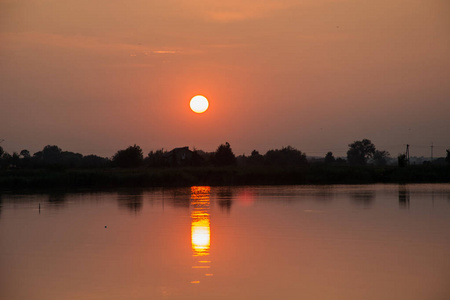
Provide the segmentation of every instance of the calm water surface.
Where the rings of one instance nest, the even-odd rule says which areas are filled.
[[[196,187],[176,189],[136,190],[95,193],[62,193],[19,195],[4,193],[0,195],[0,299],[310,299],[450,299],[450,185],[295,186],[281,187]]]

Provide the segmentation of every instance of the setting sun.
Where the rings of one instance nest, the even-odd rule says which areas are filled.
[[[201,113],[205,112],[208,109],[209,103],[205,96],[199,95],[196,96],[194,96],[190,101],[190,107],[193,112],[197,113]]]

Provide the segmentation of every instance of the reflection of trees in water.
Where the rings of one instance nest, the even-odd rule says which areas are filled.
[[[334,194],[333,189],[331,188],[321,188],[320,190],[312,194],[313,198],[318,201],[328,202],[333,200]]]
[[[50,208],[60,209],[61,208],[65,207],[66,203],[66,194],[61,192],[57,192],[59,193],[53,193],[49,194],[48,199],[48,201],[47,199]]]
[[[3,202],[3,198],[1,192],[0,194],[0,215],[1,217]]]
[[[272,201],[274,200],[279,203],[294,203],[298,201],[303,201],[305,200],[310,201],[331,202],[334,198],[337,193],[336,188],[332,186],[314,186],[310,187],[301,188],[295,187],[287,187],[283,189],[278,188],[273,190],[270,189],[261,193],[262,197],[259,201]]]
[[[169,199],[171,203],[174,207],[183,208],[189,209],[191,200],[191,188],[179,188],[181,189],[176,189],[172,191],[171,190],[172,195]]]
[[[365,190],[367,191],[359,191],[351,192],[350,195],[351,198],[355,204],[366,206],[370,206],[374,200],[375,198],[375,191],[369,190]]]
[[[399,185],[398,196],[399,202],[399,206],[402,208],[409,208],[410,200],[410,192],[406,185]]]
[[[130,212],[134,212],[136,213],[142,209],[143,203],[143,191],[141,190],[136,190],[130,193],[118,193],[118,197],[119,207],[125,209],[129,210]]]
[[[233,201],[233,193],[231,188],[221,188],[217,193],[217,202],[221,210],[226,210],[228,214],[230,212]]]

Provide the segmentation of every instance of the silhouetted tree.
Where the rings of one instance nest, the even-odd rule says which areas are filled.
[[[166,166],[169,164],[168,163],[164,157],[165,153],[163,149],[158,150],[154,151],[153,150],[149,152],[147,157],[146,160],[146,165],[147,165],[151,167],[161,167]]]
[[[4,151],[4,150],[0,145],[0,168],[4,168],[8,167],[10,162],[9,162],[11,157],[8,153]]]
[[[18,163],[17,164],[18,167],[23,168],[30,167],[31,165],[31,156],[29,151],[24,149],[20,151],[19,158],[20,158]]]
[[[293,147],[289,146],[280,149],[270,150],[266,153],[265,157],[265,161],[270,165],[291,166],[302,165],[307,163],[306,156],[305,154]]]
[[[231,165],[235,164],[236,160],[236,158],[228,142],[224,143],[226,144],[221,144],[217,149],[214,155],[213,159],[213,163],[218,166],[224,166]]]
[[[199,154],[198,150],[194,149],[192,155],[191,162],[192,166],[199,166],[203,165],[204,161],[203,157]]]
[[[106,167],[110,164],[110,160],[106,158],[100,157],[96,155],[88,155],[83,157],[81,162],[81,166],[87,168],[99,168]]]
[[[347,159],[349,164],[356,165],[364,165],[368,162],[366,161],[373,156],[376,150],[374,145],[371,141],[367,139],[363,139],[362,141],[355,141],[354,143],[350,144],[349,145],[350,148],[347,152]]]
[[[61,153],[61,164],[67,167],[76,167],[81,165],[81,162],[83,158],[83,155],[81,154],[68,151],[64,151],[62,152]]]
[[[375,165],[380,166],[385,166],[387,163],[387,159],[388,159],[390,154],[386,151],[382,151],[376,150],[373,155],[373,160]]]
[[[25,149],[20,151],[20,157],[21,155],[24,159],[28,159],[31,158],[30,152],[27,150]]]
[[[20,162],[20,158],[18,153],[17,152],[13,152],[13,156],[12,154],[10,164],[15,167],[19,166]]]
[[[347,162],[344,158],[338,157],[335,161],[336,164],[345,165]]]
[[[54,145],[48,145],[43,148],[41,157],[42,161],[46,164],[57,164],[61,159],[61,155],[62,151],[58,146]]]
[[[264,156],[260,154],[257,150],[253,150],[251,153],[251,154],[247,159],[248,163],[251,165],[262,165],[264,162]]]
[[[206,152],[197,149],[196,152],[201,158],[202,164],[202,165],[206,165],[212,163],[213,163],[215,154],[215,152]]]
[[[12,161],[12,157],[9,153],[5,152],[4,152],[0,159],[0,166],[4,168],[5,168],[9,167]]]
[[[330,164],[335,162],[335,159],[332,152],[328,152],[325,157],[324,161],[326,164]]]
[[[120,150],[113,156],[112,160],[114,164],[120,167],[126,168],[133,167],[137,167],[143,164],[143,153],[141,148],[135,144],[134,146],[130,146],[126,149],[124,150]]]
[[[447,149],[446,152],[447,154],[445,159],[448,164],[450,164],[450,149]]]
[[[405,167],[407,163],[406,156],[405,154],[399,154],[397,158],[398,160],[398,166],[401,167]]]
[[[31,159],[34,166],[39,167],[46,167],[60,169],[58,168],[77,167],[81,166],[83,155],[81,154],[68,151],[62,151],[62,149],[57,146],[53,145],[48,145],[43,148],[43,150],[35,153]],[[22,150],[21,154],[25,159],[30,153],[26,150]]]

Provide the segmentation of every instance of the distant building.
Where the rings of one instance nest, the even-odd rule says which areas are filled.
[[[168,152],[164,153],[164,159],[168,165],[173,166],[184,166],[191,165],[193,155],[193,151],[189,150],[189,147],[185,146],[187,147],[175,148]]]

